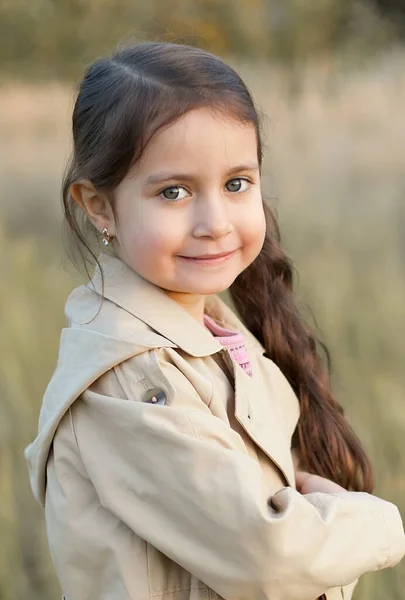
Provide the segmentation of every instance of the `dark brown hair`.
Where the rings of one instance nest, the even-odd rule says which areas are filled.
[[[82,212],[70,195],[70,185],[81,180],[90,180],[96,188],[113,198],[114,189],[137,162],[154,133],[175,121],[192,109],[205,106],[252,125],[256,128],[259,164],[262,165],[262,142],[260,118],[247,86],[233,69],[216,56],[194,47],[171,43],[147,42],[119,50],[109,58],[99,59],[89,67],[80,86],[73,114],[73,155],[63,183],[63,200],[65,215],[70,231],[79,243],[80,254],[85,264],[89,253],[97,263],[97,258],[81,221]],[[331,390],[329,357],[326,349],[317,339],[300,314],[293,295],[293,272],[292,265],[280,246],[280,237],[275,217],[266,204],[267,235],[259,257],[231,284],[230,293],[243,321],[265,348],[267,357],[275,362],[288,379],[300,401],[301,412],[294,440],[302,460],[302,468],[330,479],[350,490],[371,492],[373,487],[372,469],[360,442],[349,425]],[[321,350],[327,358],[324,362]]]

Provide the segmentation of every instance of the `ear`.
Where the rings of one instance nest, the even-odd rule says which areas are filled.
[[[75,202],[80,206],[96,229],[101,233],[105,227],[109,230],[110,235],[115,236],[115,222],[113,212],[110,203],[106,197],[96,189],[90,181],[86,180],[73,184],[69,190]]]

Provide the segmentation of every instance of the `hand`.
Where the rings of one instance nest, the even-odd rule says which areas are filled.
[[[315,492],[328,493],[338,493],[344,492],[348,491],[344,488],[326,478],[308,473],[304,471],[297,471],[295,474],[297,490],[302,494],[306,494]]]

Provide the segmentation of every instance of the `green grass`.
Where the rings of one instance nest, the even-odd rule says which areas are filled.
[[[345,72],[334,65],[310,66],[294,77],[264,66],[255,68],[241,67],[259,103],[269,115],[267,154],[263,177],[264,191],[278,210],[285,245],[299,271],[299,294],[314,312],[321,334],[332,352],[335,390],[355,428],[371,455],[377,475],[377,493],[397,503],[405,516],[405,409],[404,402],[405,342],[405,123],[403,113],[405,102],[404,56],[394,55],[354,72]],[[55,365],[65,298],[74,283],[73,273],[65,268],[60,240],[60,220],[58,188],[69,145],[68,122],[72,90],[55,85],[40,88],[8,87],[0,89],[0,268],[2,283],[0,290],[0,488],[0,599],[5,600],[50,600],[58,597],[59,590],[48,553],[42,511],[32,499],[22,450],[35,434],[41,396]],[[405,586],[405,565],[363,577],[355,600],[401,600]]]

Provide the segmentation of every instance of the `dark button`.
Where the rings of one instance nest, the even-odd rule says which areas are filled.
[[[143,401],[143,402],[162,405],[166,404],[166,396],[165,392],[160,389],[156,388],[153,389],[149,390],[148,390],[145,395]]]

